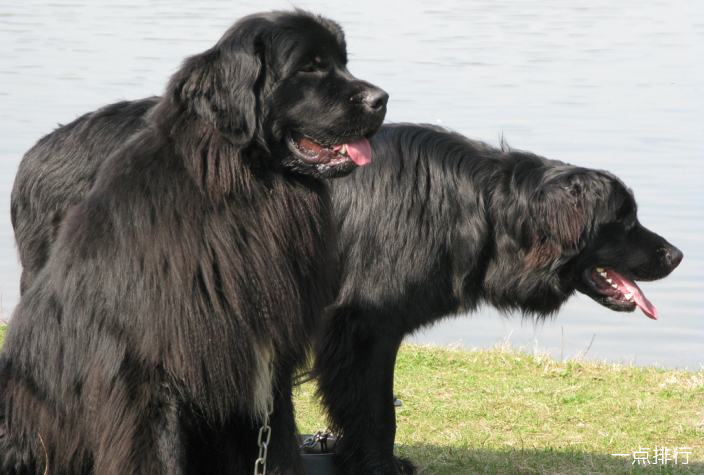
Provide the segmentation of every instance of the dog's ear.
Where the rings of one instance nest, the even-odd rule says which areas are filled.
[[[241,25],[235,25],[222,38],[217,45],[205,52],[187,59],[172,79],[169,92],[177,103],[214,127],[235,145],[242,146],[252,141],[258,126],[258,97],[261,87],[260,78],[263,73],[262,58],[263,53],[260,49],[260,35]]]
[[[581,239],[587,224],[586,198],[584,192],[584,187],[579,178],[573,177],[565,181],[561,180],[543,185],[536,190],[531,201],[528,226],[529,232],[530,250],[527,255],[527,263],[534,267],[541,267],[547,265],[562,256],[570,256],[575,254],[579,251]]]
[[[177,137],[177,146],[198,185],[216,202],[240,186],[247,186],[250,170],[245,163],[256,154],[246,153],[253,144],[263,144],[261,108],[265,101],[263,97],[266,80],[266,66],[267,22],[256,15],[240,21],[227,31],[214,47],[200,54],[188,58],[172,77],[163,99],[153,114],[155,122],[167,125],[169,133]]]

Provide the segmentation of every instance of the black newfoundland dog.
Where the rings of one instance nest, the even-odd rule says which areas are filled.
[[[635,198],[619,179],[606,172],[577,167],[520,151],[496,148],[435,127],[411,125],[384,126],[372,139],[375,163],[344,179],[331,182],[338,237],[339,276],[337,301],[330,307],[316,349],[316,371],[322,397],[336,429],[345,435],[337,447],[345,473],[413,473],[410,462],[393,458],[395,419],[392,398],[395,355],[404,336],[449,314],[471,310],[484,302],[501,309],[542,316],[554,313],[577,290],[589,296],[600,304],[617,311],[640,309],[653,319],[657,312],[634,281],[664,278],[681,262],[682,252],[637,222]],[[116,143],[124,140],[143,127],[143,119],[159,100],[155,98],[114,105],[87,115],[50,135],[28,154],[16,182],[13,204],[16,235],[26,276],[35,275],[44,265],[43,252],[51,246],[58,223],[70,204],[81,201],[99,164],[90,154],[96,142]]]
[[[252,473],[257,456],[259,427],[270,421],[269,473],[302,473],[291,401],[291,374],[305,355],[313,326],[334,296],[330,270],[334,241],[329,196],[321,178],[343,175],[372,157],[368,138],[384,120],[387,94],[348,73],[343,32],[336,23],[304,12],[272,13],[248,16],[229,29],[213,48],[186,60],[148,112],[138,104],[101,112],[116,119],[116,126],[86,131],[84,118],[43,139],[25,159],[20,170],[13,213],[19,236],[26,236],[24,218],[52,228],[51,239],[41,243],[32,237],[36,254],[26,263],[22,298],[14,314],[0,357],[0,471],[11,474],[107,474]],[[42,201],[23,181],[28,176],[43,177],[58,188],[62,203]],[[146,112],[134,134],[124,135],[130,124],[119,119],[119,111]],[[86,197],[64,214],[66,207],[75,191]],[[57,189],[38,192],[46,198]]]
[[[520,151],[496,148],[435,127],[411,125],[384,126],[372,141],[376,164],[333,184],[333,207],[337,222],[340,281],[336,302],[328,310],[323,330],[316,343],[316,371],[320,393],[335,427],[343,436],[338,448],[349,473],[414,473],[410,462],[393,458],[395,419],[392,394],[395,357],[404,336],[447,315],[470,311],[484,302],[502,310],[543,317],[553,314],[578,290],[602,305],[615,311],[632,311],[637,308],[654,320],[657,312],[635,282],[665,278],[684,257],[678,249],[639,223],[633,194],[618,178],[607,172],[579,167]]]

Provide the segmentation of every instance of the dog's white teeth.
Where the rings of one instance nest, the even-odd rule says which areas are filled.
[[[617,289],[618,289],[618,288],[617,284],[613,284],[612,282],[611,286],[612,288]]]
[[[605,273],[604,269],[600,267],[596,267],[596,271],[601,274]]]
[[[632,300],[634,294],[631,292],[626,294],[623,296],[627,299],[625,300]]]
[[[599,272],[599,276],[600,275],[604,278],[608,277],[607,276],[607,273],[602,271],[603,272]]]
[[[613,284],[613,283],[612,279],[608,278],[606,278],[606,281],[611,284]]]

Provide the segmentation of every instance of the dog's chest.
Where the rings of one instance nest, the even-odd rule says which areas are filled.
[[[226,306],[233,309],[247,321],[252,323],[255,332],[269,333],[279,328],[309,327],[325,305],[332,299],[332,291],[328,274],[331,267],[331,250],[335,239],[331,224],[329,198],[324,189],[312,189],[299,184],[283,182],[259,192],[256,198],[223,208],[207,228],[208,246],[214,257],[213,261],[220,279],[220,288],[230,290],[218,296]],[[272,324],[260,325],[264,320]]]

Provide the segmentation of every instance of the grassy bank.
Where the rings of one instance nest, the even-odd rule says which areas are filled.
[[[412,458],[427,474],[549,474],[704,473],[704,371],[690,372],[619,366],[588,362],[557,362],[552,359],[503,350],[473,351],[450,350],[406,345],[401,350],[397,366],[396,391],[403,404],[397,411],[398,427],[397,442],[399,454]],[[650,449],[651,463],[655,447],[689,447],[689,465],[675,465],[671,460],[665,465],[634,466],[632,453],[640,447]],[[325,421],[313,396],[314,386],[308,382],[297,393],[298,420],[302,431],[319,430]],[[630,457],[614,457],[611,453],[630,453]]]
[[[690,372],[620,366],[588,362],[557,362],[549,358],[503,350],[463,351],[405,345],[399,355],[396,373],[396,391],[403,404],[397,411],[398,426],[397,449],[399,454],[413,459],[426,474],[650,474],[704,474],[704,371]],[[296,389],[297,418],[302,432],[313,432],[324,427],[324,417],[315,399],[313,382]],[[652,459],[656,447],[689,447],[689,464],[632,465],[632,453],[642,447],[648,449]],[[613,457],[613,453],[630,453],[631,457]],[[5,327],[0,325],[0,342],[5,333]]]

